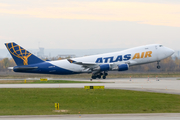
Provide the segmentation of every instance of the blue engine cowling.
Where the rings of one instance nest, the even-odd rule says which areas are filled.
[[[129,69],[129,65],[127,64],[120,64],[122,65],[118,65],[118,71],[124,71]]]
[[[100,71],[106,71],[110,70],[110,68],[109,64],[102,64],[104,65],[99,65],[100,69]]]

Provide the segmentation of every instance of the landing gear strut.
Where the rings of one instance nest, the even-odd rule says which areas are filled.
[[[157,69],[161,69],[160,68],[159,62],[161,61],[157,61]]]

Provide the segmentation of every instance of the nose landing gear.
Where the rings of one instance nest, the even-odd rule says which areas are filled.
[[[160,69],[161,68],[159,64],[160,61],[157,61],[157,69]]]

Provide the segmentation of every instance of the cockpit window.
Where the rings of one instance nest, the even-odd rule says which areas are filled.
[[[159,45],[159,47],[162,47],[162,45]]]

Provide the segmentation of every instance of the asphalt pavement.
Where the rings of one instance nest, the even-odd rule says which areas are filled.
[[[150,113],[148,114],[93,114],[71,115],[31,115],[13,116],[0,116],[0,119],[3,120],[35,120],[180,120],[180,113]]]
[[[139,91],[156,92],[161,93],[176,94],[180,94],[180,80],[177,80],[177,78],[158,78],[160,79],[152,78],[133,78],[129,79],[125,78],[120,78],[122,79],[111,79],[101,80],[103,79],[94,80],[92,81],[102,82],[104,83],[72,83],[48,84],[0,84],[0,88],[84,88],[84,86],[105,86],[105,89],[115,89],[134,90]],[[87,79],[79,79],[81,80],[75,79],[68,79],[66,80],[83,81],[90,81]],[[64,80],[63,78],[62,80]]]

